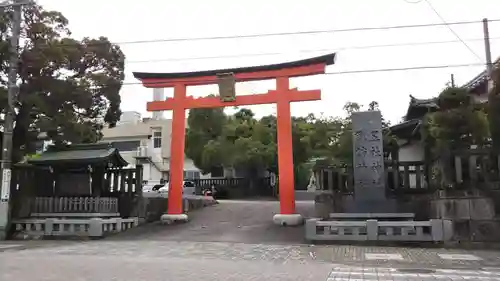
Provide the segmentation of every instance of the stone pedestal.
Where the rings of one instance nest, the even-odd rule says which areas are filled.
[[[186,214],[163,214],[161,217],[161,222],[167,224],[177,223],[179,222],[181,223],[188,222],[188,215]]]
[[[397,201],[393,199],[373,200],[356,200],[356,199],[351,202],[352,203],[347,205],[346,212],[351,213],[397,213]]]
[[[295,226],[302,225],[303,223],[303,217],[299,214],[277,214],[273,216],[273,220],[274,224],[282,226]]]

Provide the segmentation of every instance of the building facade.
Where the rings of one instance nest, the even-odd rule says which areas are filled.
[[[122,156],[132,167],[138,164],[143,164],[143,180],[154,183],[169,179],[170,159],[170,144],[172,137],[171,133],[172,129],[172,122],[168,119],[164,119],[157,115],[153,118],[142,118],[139,112],[123,112],[121,118],[116,127],[102,129],[103,137],[100,142],[112,143],[114,147],[118,148]],[[184,164],[184,177],[186,180],[191,179],[206,178],[210,175],[202,175],[200,171],[195,166],[191,159],[185,157]]]

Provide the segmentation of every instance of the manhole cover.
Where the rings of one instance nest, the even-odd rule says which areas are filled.
[[[397,271],[404,273],[409,273],[426,274],[435,273],[435,270],[429,269],[409,268],[407,269],[397,269]]]

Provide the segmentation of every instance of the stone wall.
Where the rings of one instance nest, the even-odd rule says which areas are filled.
[[[415,213],[415,220],[422,221],[426,221],[432,219],[438,219],[451,220],[453,223],[454,241],[459,242],[500,242],[500,219],[497,218],[495,207],[496,200],[485,195],[479,191],[463,191],[447,192],[439,191],[434,194],[404,195],[396,197],[397,207],[397,212],[402,213]],[[329,213],[348,213],[350,208],[354,201],[352,195],[348,195],[326,191],[316,193],[315,202],[315,216],[318,218],[327,218]]]
[[[496,242],[500,241],[500,220],[496,217],[494,200],[485,196],[480,191],[454,192],[452,193],[440,191],[430,201],[430,214],[432,218],[445,219],[453,221],[454,235],[453,240],[459,242]]]

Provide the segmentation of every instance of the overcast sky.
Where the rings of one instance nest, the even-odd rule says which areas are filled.
[[[44,7],[62,12],[69,20],[72,33],[76,38],[105,36],[116,43],[145,40],[223,36],[269,33],[348,29],[353,28],[438,23],[443,22],[424,0],[256,0],[248,1],[213,0],[209,1],[195,0],[93,0],[79,1],[57,0],[40,0]],[[346,72],[360,70],[485,63],[482,23],[450,26],[473,51],[469,50],[446,26],[381,30],[318,33],[314,34],[216,40],[120,44],[127,58],[125,83],[136,83],[132,71],[151,72],[174,72],[258,65],[291,61],[337,51],[337,63],[327,68],[328,73]],[[395,123],[405,114],[410,94],[421,99],[436,96],[454,73],[457,84],[466,83],[483,70],[482,65],[473,67],[339,74],[293,79],[291,84],[302,89],[322,89],[322,101],[298,103],[292,105],[292,115],[305,115],[309,112],[334,116],[343,114],[342,106],[349,101],[367,104],[373,100],[378,101],[385,117]],[[447,22],[480,21],[484,18],[500,20],[499,0],[427,0]],[[124,85],[121,94],[123,111],[138,111],[146,115],[146,102],[152,99],[152,90],[138,85]],[[238,94],[262,93],[274,87],[273,81],[238,83]],[[500,21],[489,23],[493,58],[500,56]],[[188,87],[188,92],[196,97],[217,92],[216,86]],[[250,107],[260,116],[274,113],[275,105],[263,105]],[[372,47],[375,45],[400,45],[391,47]]]

